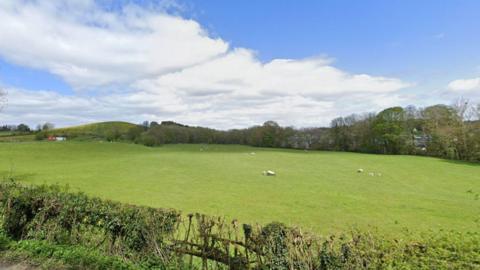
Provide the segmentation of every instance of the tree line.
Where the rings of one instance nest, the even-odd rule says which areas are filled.
[[[399,107],[388,108],[377,114],[351,115],[334,119],[331,124],[330,132],[332,141],[330,146],[332,150],[390,154],[417,154],[434,156],[451,159],[474,161],[480,161],[480,137],[479,106],[472,106],[467,102],[460,101],[453,105],[436,105],[424,108],[417,108],[410,106],[405,108]]]
[[[330,127],[306,128],[298,129],[291,127],[283,127],[273,121],[267,121],[263,125],[255,126],[244,129],[235,129],[224,131],[201,127],[192,127],[169,121],[159,123],[155,122],[145,122],[130,133],[127,138],[135,142],[149,146],[179,143],[197,143],[240,144],[261,147],[269,147],[357,152],[387,154],[402,154],[425,155],[451,159],[473,161],[480,161],[480,106],[474,106],[464,101],[459,101],[452,105],[436,105],[423,108],[417,108],[413,106],[388,108],[378,113],[353,114],[345,117],[339,117],[332,120]]]
[[[149,146],[158,146],[166,144],[189,143],[224,144],[237,144],[261,147],[267,147],[354,152],[385,154],[398,154],[425,155],[457,160],[480,161],[480,105],[474,105],[465,100],[460,100],[451,105],[440,104],[423,108],[418,108],[413,106],[388,108],[378,113],[372,113],[354,114],[333,119],[329,127],[297,128],[280,126],[276,121],[268,121],[263,124],[242,129],[220,130],[202,127],[184,125],[172,121],[154,122],[146,121],[130,129],[126,132],[112,128],[96,135],[95,139],[103,139],[111,141],[128,141]],[[80,134],[55,134],[54,124],[46,123],[37,127],[37,139],[43,139],[50,135],[66,136],[71,138],[78,137]],[[9,128],[21,130],[31,130],[24,124]]]
[[[38,124],[35,129],[33,129],[29,126],[28,125],[23,123],[16,125],[4,125],[0,126],[0,131],[5,131],[3,132],[11,131],[9,132],[28,133],[41,131],[45,131],[54,129],[54,125],[51,123],[46,123],[42,124]]]

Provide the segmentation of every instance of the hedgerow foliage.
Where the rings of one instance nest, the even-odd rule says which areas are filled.
[[[326,238],[306,233],[297,228],[291,228],[276,222],[264,226],[244,224],[240,226],[237,221],[229,222],[222,218],[197,214],[181,215],[179,211],[129,205],[89,197],[80,193],[71,193],[57,186],[23,186],[13,182],[2,182],[0,186],[0,206],[3,210],[2,221],[2,230],[12,240],[25,244],[10,245],[16,247],[35,242],[41,250],[57,250],[50,245],[80,246],[86,250],[94,250],[96,254],[121,258],[124,262],[139,268],[204,269],[406,269],[480,269],[480,235],[476,233],[443,232],[425,234],[416,241],[388,238],[376,233],[353,231],[343,235],[333,235]],[[86,260],[74,260],[69,250],[66,257],[72,263]],[[59,254],[59,252],[45,252],[49,254]],[[108,260],[110,267],[115,264]],[[82,250],[81,254],[88,254]]]
[[[152,250],[158,249],[163,251],[164,237],[171,234],[175,231],[180,219],[180,213],[174,210],[132,206],[109,201],[104,201],[97,198],[90,198],[83,194],[65,192],[56,186],[22,187],[13,182],[9,184],[2,184],[0,200],[4,208],[3,228],[7,234],[15,240],[28,239],[39,239],[61,244],[81,244],[101,248],[109,253],[122,255],[127,258],[135,260],[145,255],[150,255]],[[165,250],[163,256],[171,256]]]

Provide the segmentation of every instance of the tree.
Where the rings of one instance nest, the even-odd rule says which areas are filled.
[[[425,126],[431,130],[434,130],[443,127],[447,126],[456,125],[460,119],[456,111],[452,107],[442,104],[426,107],[422,112],[422,117],[425,122]]]
[[[480,104],[478,104],[478,105],[474,107],[473,112],[475,116],[476,121],[471,121],[470,123],[469,146],[472,150],[472,155],[470,159],[474,161],[480,161]]]
[[[347,151],[349,150],[349,133],[347,125],[345,118],[341,117],[339,117],[332,120],[330,125],[331,129],[331,136],[333,140],[333,144],[334,150]]]
[[[131,141],[137,143],[140,141],[142,133],[146,130],[145,129],[143,126],[137,125],[136,126],[131,128],[127,131],[126,138],[126,139]]]
[[[467,99],[461,98],[459,98],[453,103],[452,108],[456,111],[459,118],[464,121],[470,121],[475,118],[476,110],[475,106]]]
[[[453,143],[455,147],[457,156],[456,158],[464,160],[468,160],[472,156],[474,148],[470,147],[471,142],[470,129],[471,125],[466,121],[470,121],[474,117],[473,112],[474,112],[473,107],[467,99],[460,98],[451,106],[455,111],[459,119],[458,124],[455,128],[454,132],[455,136],[455,139]]]
[[[119,129],[119,128],[115,126],[111,129],[106,131],[105,134],[105,136],[106,140],[112,142],[112,141],[116,141],[120,139],[122,134]]]
[[[277,136],[279,132],[280,127],[279,127],[278,123],[277,123],[273,121],[268,121],[263,124],[261,131],[262,129],[262,146],[267,147],[274,147],[278,145],[279,144]]]
[[[52,123],[47,122],[43,124],[41,128],[43,130],[41,131],[46,131],[54,129],[54,124]]]
[[[407,144],[408,132],[406,129],[406,114],[404,109],[400,107],[393,107],[384,110],[378,114],[374,122],[373,130],[375,135],[375,139],[380,147],[380,151],[386,154],[400,154],[405,153]]]
[[[369,153],[376,152],[375,135],[374,137],[373,127],[376,117],[376,113],[365,113],[367,114],[359,115],[355,115],[355,121],[352,125],[351,129],[352,151],[367,152]]]
[[[463,121],[456,110],[453,107],[445,105],[436,105],[425,108],[422,113],[422,117],[424,122],[424,128],[426,132],[431,138],[428,144],[427,149],[428,153],[435,156],[451,158],[458,158],[458,151],[456,145],[458,141],[458,131],[461,126]]]
[[[25,124],[19,124],[17,127],[17,131],[21,132],[26,133],[31,131],[29,126]]]

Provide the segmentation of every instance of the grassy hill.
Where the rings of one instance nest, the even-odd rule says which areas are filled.
[[[97,138],[107,138],[119,137],[123,136],[129,132],[133,128],[137,127],[137,125],[127,122],[113,121],[111,122],[102,122],[83,125],[64,128],[60,128],[52,130],[45,132],[46,135],[66,136],[70,138],[82,138],[86,139]]]
[[[65,136],[69,139],[82,140],[88,141],[93,140],[106,140],[110,141],[115,140],[115,141],[125,139],[128,137],[129,132],[136,128],[139,128],[139,126],[131,123],[118,121],[110,121],[108,122],[101,122],[69,127],[63,128],[59,128],[46,131],[28,133],[0,132],[0,142],[23,142],[45,139],[49,136]]]
[[[10,136],[14,135],[14,132],[10,131],[0,131],[0,137],[3,137]]]
[[[33,141],[34,139],[34,135],[30,133],[26,133],[10,131],[0,131],[0,143],[3,142],[16,142]]]
[[[35,137],[35,135],[31,134],[25,134],[27,135],[19,134],[20,135],[16,134],[14,135],[12,135],[0,136],[0,142],[23,142],[34,141]]]
[[[6,177],[12,173],[14,177],[26,183],[56,183],[68,185],[74,190],[81,190],[93,195],[125,202],[158,207],[171,207],[187,212],[194,211],[240,219],[246,222],[266,222],[277,220],[326,233],[348,229],[352,226],[365,227],[370,225],[377,226],[383,231],[395,233],[405,227],[420,230],[435,228],[467,230],[478,230],[480,213],[480,165],[448,161],[435,158],[344,153],[253,148],[244,146],[200,145],[171,145],[155,148],[150,148],[132,144],[100,142],[32,142],[23,144],[5,143],[0,148],[0,177]],[[274,178],[261,175],[263,170],[273,170],[278,173]],[[365,173],[357,173],[358,168],[363,168]]]

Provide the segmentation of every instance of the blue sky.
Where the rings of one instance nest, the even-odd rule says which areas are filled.
[[[384,1],[380,0],[372,1],[333,0],[323,1],[229,1],[202,0],[204,1],[186,1],[193,11],[191,16],[201,22],[210,31],[237,46],[251,48],[257,51],[260,59],[266,61],[276,58],[304,58],[316,55],[325,55],[336,59],[336,65],[351,72],[364,72],[387,76],[393,76],[416,80],[436,79],[439,87],[444,83],[459,76],[472,76],[480,74],[480,29],[480,1],[414,1]]]
[[[449,103],[460,96],[477,102],[480,96],[480,29],[480,1],[282,1],[218,1],[213,0],[151,1],[98,1],[82,0],[65,5],[56,0],[50,7],[35,1],[6,4],[3,8],[12,23],[23,15],[12,14],[12,6],[24,8],[26,13],[33,12],[54,18],[41,23],[46,27],[37,29],[27,25],[22,29],[31,29],[32,35],[20,36],[10,33],[7,38],[0,37],[0,84],[23,97],[34,96],[37,91],[60,98],[78,99],[88,107],[90,102],[107,109],[92,111],[86,115],[70,111],[64,113],[70,115],[63,119],[55,119],[43,108],[44,118],[27,116],[29,111],[22,102],[12,102],[13,95],[9,98],[10,106],[3,112],[7,121],[53,121],[65,125],[88,121],[103,120],[110,117],[131,121],[151,120],[170,118],[192,124],[201,124],[224,128],[255,124],[271,118],[289,126],[328,125],[329,117],[380,109],[385,106],[414,104],[425,106],[440,102]],[[177,62],[169,58],[171,65],[150,67],[148,62],[128,70],[129,63],[139,64],[136,59],[93,61],[52,53],[50,58],[41,54],[37,61],[26,57],[38,57],[34,43],[32,51],[18,49],[4,44],[28,40],[27,36],[47,39],[50,33],[57,38],[61,50],[68,48],[74,51],[76,36],[54,26],[67,21],[74,29],[85,27],[77,34],[100,31],[91,25],[100,25],[115,38],[126,33],[117,29],[117,24],[128,24],[128,34],[137,35],[136,28],[131,28],[131,6],[139,22],[140,18],[168,16],[182,21],[153,25],[146,19],[141,23],[155,34],[156,44],[148,38],[139,46],[155,50],[164,40],[177,42],[172,50],[183,57],[195,49],[195,57]],[[234,58],[231,64],[221,62],[226,68],[238,69],[237,60],[247,64],[242,67],[248,70],[265,65],[247,77],[240,77],[230,74],[220,74],[199,83],[195,80],[217,63],[213,60],[221,57]],[[189,25],[198,36],[163,36],[164,30],[192,21],[198,26]],[[142,55],[140,48],[126,47],[118,48],[106,43],[104,49],[94,53],[101,57],[107,52],[119,50],[144,60],[152,55]],[[252,95],[264,97],[251,112],[243,113],[230,104],[243,102]],[[109,110],[105,100],[110,100],[112,95],[133,111],[124,116]],[[309,121],[299,121],[308,107],[320,107]],[[209,121],[195,116],[201,109],[216,116]],[[286,117],[292,114],[279,108],[289,103],[297,113],[294,118]],[[159,56],[155,51],[152,61],[161,62],[169,55],[167,51]],[[354,103],[371,99],[380,100],[374,104],[359,105]],[[285,70],[298,69],[300,64],[302,70],[291,76]],[[197,99],[200,94],[213,93],[204,100]],[[137,109],[131,98],[140,96]],[[100,21],[108,16],[117,16],[116,20]],[[252,89],[242,92],[240,85],[248,85]],[[206,43],[217,41],[215,51]],[[265,112],[260,108],[277,103]],[[279,76],[287,76],[286,81],[277,82]],[[208,42],[199,40],[207,32]],[[71,14],[74,19],[66,18],[60,13]],[[294,61],[288,65],[280,59],[289,59]],[[225,86],[225,81],[242,83]],[[38,45],[38,53],[44,52],[45,48]],[[237,120],[234,124],[220,117]],[[369,75],[360,81],[356,76]],[[162,101],[145,104],[157,98]],[[174,49],[185,46],[184,51]],[[199,44],[194,43],[190,38],[198,40]],[[24,109],[14,108],[23,104]],[[249,53],[237,53],[245,49]],[[95,76],[87,73],[95,70]],[[321,88],[324,79],[326,87]],[[311,66],[324,66],[319,69]]]

